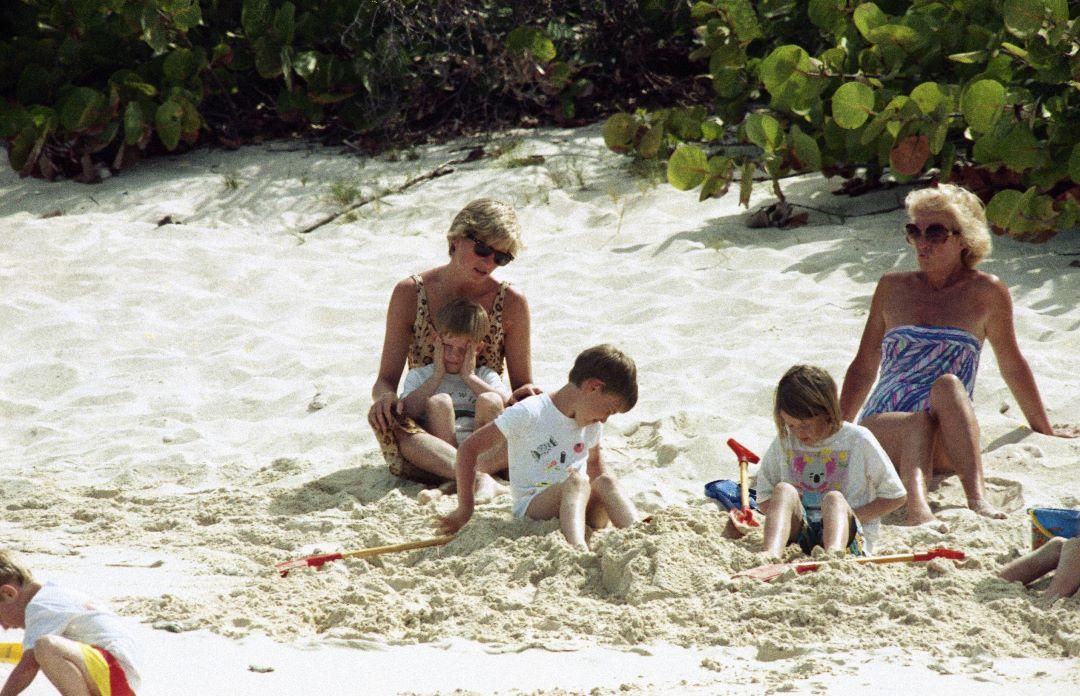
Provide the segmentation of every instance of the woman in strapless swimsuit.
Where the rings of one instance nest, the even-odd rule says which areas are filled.
[[[433,362],[436,333],[431,319],[441,307],[455,298],[464,298],[482,305],[490,317],[490,331],[475,362],[503,374],[504,361],[513,392],[512,402],[540,391],[531,384],[530,317],[526,299],[506,282],[496,281],[491,271],[512,261],[521,250],[520,226],[510,205],[490,199],[478,199],[468,204],[456,216],[447,235],[450,259],[447,264],[411,276],[397,283],[391,296],[378,377],[372,389],[373,403],[367,418],[378,438],[382,452],[393,475],[426,482],[454,480],[455,448],[429,433],[403,413],[397,390],[403,367],[420,367]]]
[[[910,222],[905,229],[907,240],[915,250],[919,271],[885,274],[877,285],[858,351],[847,371],[840,396],[843,418],[853,421],[866,400],[858,421],[873,432],[895,464],[907,489],[907,523],[920,524],[936,521],[927,501],[926,484],[935,472],[956,472],[962,483],[970,510],[995,519],[1005,517],[986,500],[977,422],[971,400],[982,344],[989,338],[1004,378],[1033,431],[1054,435],[1033,376],[1016,340],[1010,291],[997,277],[974,269],[992,247],[982,202],[969,191],[951,184],[910,192],[905,202]]]

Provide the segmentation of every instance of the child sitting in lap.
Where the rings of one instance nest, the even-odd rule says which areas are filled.
[[[766,515],[763,554],[778,558],[789,543],[797,542],[806,554],[816,546],[823,546],[826,551],[845,549],[856,555],[864,555],[872,550],[880,524],[880,517],[902,506],[906,499],[906,491],[887,455],[868,429],[842,420],[835,382],[826,371],[813,366],[797,365],[788,370],[775,391],[774,417],[779,434],[765,453],[756,480],[758,504]]]
[[[611,474],[605,473],[600,448],[602,425],[610,415],[629,411],[637,401],[636,366],[630,358],[612,346],[601,345],[586,350],[576,358],[567,384],[554,393],[535,395],[506,409],[495,421],[479,429],[459,446],[457,458],[458,508],[439,522],[444,532],[457,532],[471,517],[474,509],[473,482],[478,470],[478,456],[487,451],[507,447],[514,516],[540,520],[558,518],[564,538],[575,548],[587,550],[586,527],[600,528],[610,520],[617,528],[627,527],[637,519],[637,511]]]
[[[1060,537],[1054,537],[1036,550],[1007,564],[999,573],[999,577],[1009,581],[1019,582],[1028,585],[1053,570],[1054,576],[1044,594],[1043,602],[1047,605],[1051,605],[1062,597],[1074,596],[1080,586],[1080,538],[1067,539]]]
[[[0,691],[5,696],[14,696],[27,688],[40,669],[62,694],[107,694],[113,696],[133,696],[140,678],[135,666],[133,641],[119,618],[82,593],[61,587],[51,582],[40,583],[6,551],[0,550],[0,628],[25,628],[22,656]]]

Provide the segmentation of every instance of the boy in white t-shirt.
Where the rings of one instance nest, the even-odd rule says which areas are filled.
[[[28,687],[40,669],[62,694],[107,694],[111,696],[132,696],[140,681],[135,662],[133,641],[120,618],[83,593],[63,588],[51,582],[42,583],[35,581],[30,571],[20,564],[6,551],[0,550],[0,628],[24,628],[23,655],[0,691],[1,696],[15,696]]]
[[[779,434],[763,456],[756,480],[758,504],[767,516],[764,531],[764,555],[780,558],[788,543],[797,542],[806,554],[816,546],[822,546],[826,551],[845,549],[856,555],[872,553],[880,526],[880,517],[902,506],[906,500],[906,491],[888,456],[869,430],[842,420],[835,382],[824,369],[798,364],[788,370],[777,385],[774,403],[774,416]]]
[[[538,520],[558,518],[563,535],[572,546],[587,551],[586,528],[600,528],[610,520],[617,528],[627,527],[637,519],[637,510],[620,489],[617,480],[603,469],[600,446],[602,424],[613,414],[629,411],[637,401],[636,367],[631,359],[613,346],[599,345],[579,354],[569,375],[569,382],[555,393],[535,395],[506,409],[495,421],[479,429],[459,446],[456,466],[458,499],[458,509],[438,522],[444,532],[455,533],[471,518],[474,506],[474,482],[478,472],[478,457],[485,452],[507,447],[513,515]]]
[[[426,366],[410,370],[405,377],[401,397],[405,413],[422,425],[427,431],[455,448],[478,428],[490,422],[502,412],[509,395],[499,375],[488,366],[476,366],[476,355],[484,346],[483,340],[489,330],[489,319],[483,307],[471,301],[459,298],[445,305],[434,317],[434,324],[438,334],[435,338],[434,362]]]

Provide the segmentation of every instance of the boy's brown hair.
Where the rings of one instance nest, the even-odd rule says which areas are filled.
[[[29,583],[33,582],[33,575],[27,568],[17,561],[9,551],[4,550],[0,550],[0,585],[4,585],[8,584],[22,587]]]
[[[841,427],[843,420],[840,409],[836,383],[828,372],[819,367],[807,365],[795,365],[788,370],[781,379],[776,389],[774,404],[774,419],[781,437],[788,432],[781,417],[782,412],[795,419],[804,420],[823,414],[829,422],[831,433],[835,433]]]
[[[475,342],[484,341],[489,331],[490,325],[487,313],[481,305],[463,298],[458,298],[443,306],[437,313],[434,319],[435,328],[443,336],[461,336],[466,337]]]
[[[589,378],[596,378],[604,383],[603,392],[616,394],[623,400],[626,412],[632,409],[638,398],[635,363],[630,357],[612,345],[603,344],[587,349],[578,355],[569,374],[569,381],[579,387]]]

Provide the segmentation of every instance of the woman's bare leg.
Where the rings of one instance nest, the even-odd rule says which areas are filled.
[[[781,482],[774,487],[772,495],[768,502],[768,511],[765,521],[763,544],[763,555],[774,558],[782,558],[783,551],[801,529],[801,505],[798,491],[787,482]]]
[[[927,497],[927,487],[933,472],[933,452],[936,423],[928,413],[884,413],[871,416],[863,420],[862,424],[872,432],[892,461],[907,491],[906,514],[905,524],[918,525],[937,522],[937,518],[930,509]]]
[[[963,486],[969,508],[979,514],[996,519],[1004,519],[1007,515],[993,507],[985,498],[985,488],[979,441],[979,427],[968,395],[962,382],[955,375],[947,374],[936,379],[930,391],[931,414],[937,421],[940,442],[952,466],[957,473]]]

